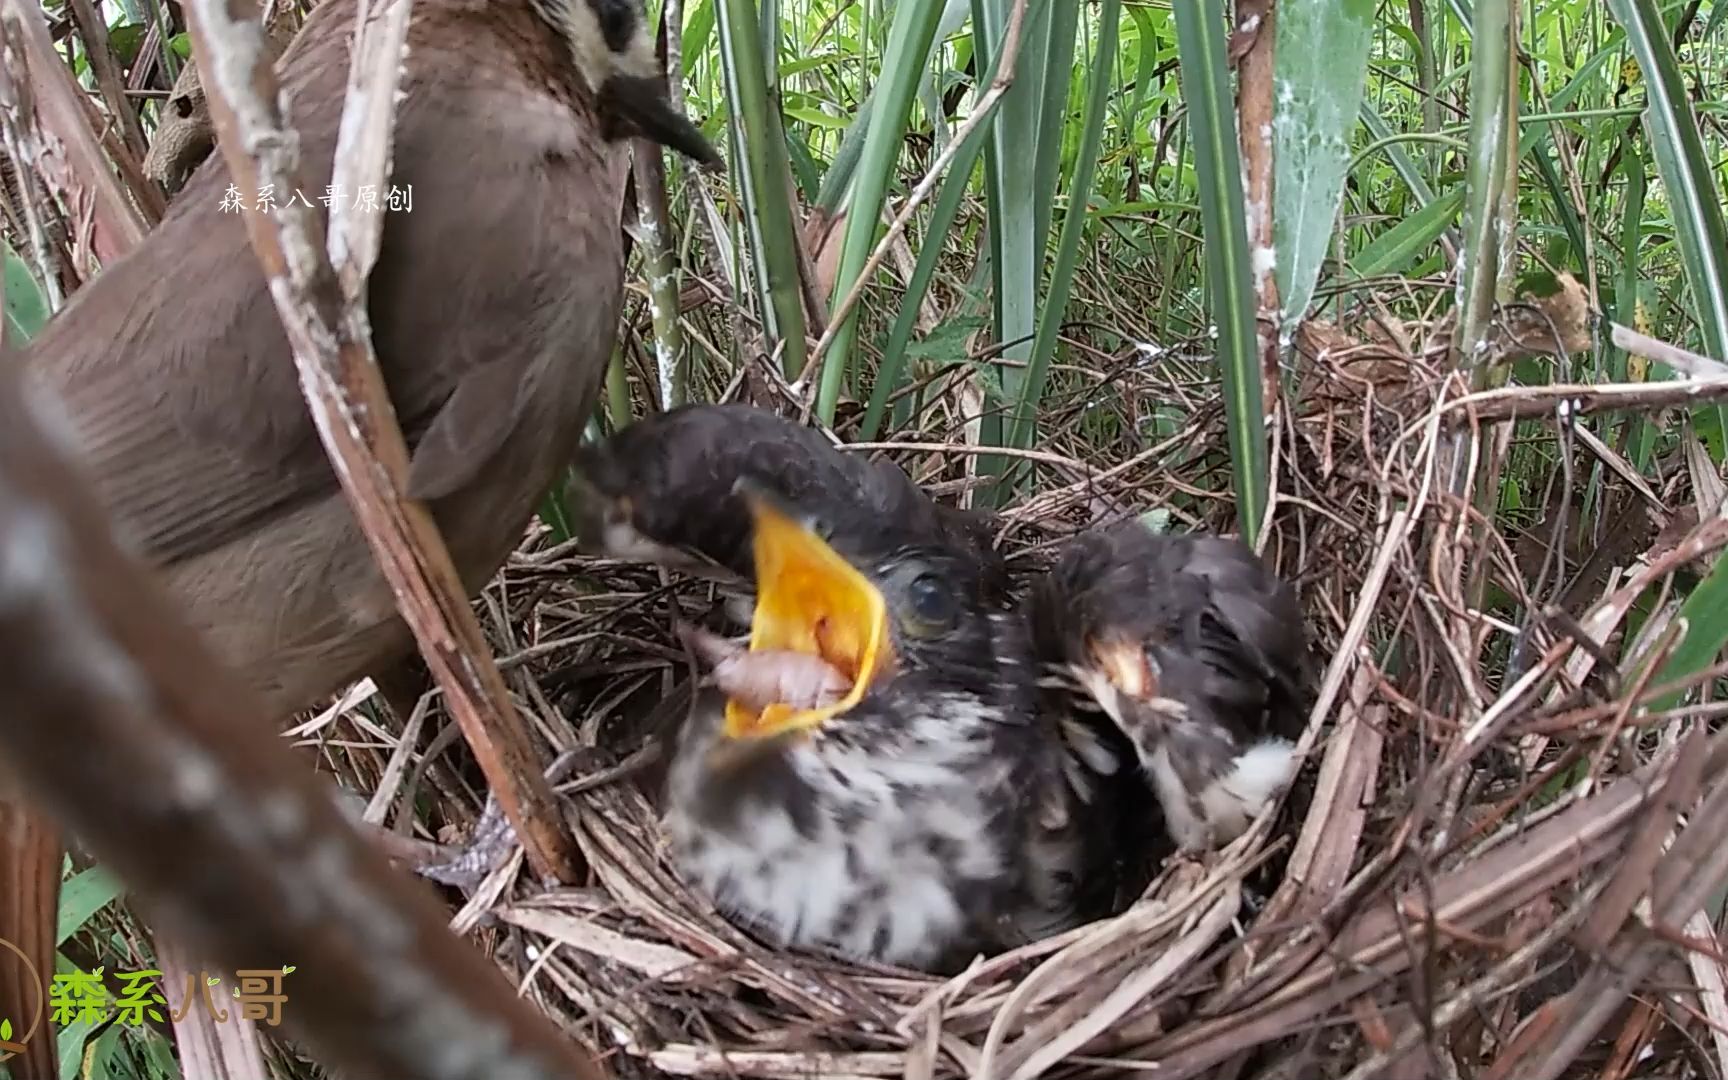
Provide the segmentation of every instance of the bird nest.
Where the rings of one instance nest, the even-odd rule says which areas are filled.
[[[492,952],[529,997],[604,1054],[617,1075],[1066,1077],[1152,1070],[1157,1076],[1716,1075],[1728,1019],[1709,921],[1694,915],[1718,876],[1725,789],[1711,788],[1728,748],[1708,734],[1712,706],[1663,703],[1628,658],[1673,644],[1660,601],[1634,634],[1624,632],[1633,602],[1724,542],[1722,525],[1673,512],[1686,488],[1655,493],[1622,479],[1615,453],[1538,392],[1473,398],[1446,365],[1445,326],[1304,327],[1273,442],[1274,510],[1263,554],[1299,591],[1323,666],[1299,780],[1274,815],[1219,852],[1164,861],[1140,897],[1116,915],[939,977],[769,948],[685,885],[669,865],[657,821],[657,713],[675,706],[690,669],[672,626],[722,602],[705,587],[646,568],[588,560],[545,532],[524,545],[481,604],[508,678],[566,767],[557,786],[592,875],[589,887],[545,889],[526,872],[519,849],[464,895],[454,924]],[[1197,351],[1140,349],[1097,361],[1080,396],[1047,410],[1026,494],[1005,512],[1004,548],[1029,572],[1053,542],[1096,520],[1153,512],[1169,527],[1234,531],[1224,414],[1210,362]],[[347,748],[354,725],[382,737],[357,709],[325,714],[326,751],[351,783],[385,792],[393,827],[462,842],[479,809],[477,770],[415,722],[394,753]],[[942,498],[967,486],[973,463],[963,428],[930,411],[888,454]],[[1537,510],[1507,513],[1449,476],[1511,477]],[[1611,535],[1582,535],[1574,500],[1591,476]]]

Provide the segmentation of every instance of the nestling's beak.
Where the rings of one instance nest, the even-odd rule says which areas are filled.
[[[1127,638],[1113,637],[1105,639],[1091,638],[1086,642],[1096,664],[1110,684],[1120,693],[1137,700],[1145,700],[1157,694],[1157,680],[1151,668],[1144,648],[1137,642]]]
[[[614,123],[621,121],[631,132],[676,150],[711,169],[720,168],[723,163],[715,148],[688,117],[673,108],[664,79],[618,73],[607,78],[599,90],[603,115]]]
[[[1142,646],[1129,638],[1112,636],[1107,638],[1088,637],[1085,646],[1092,662],[1070,664],[1070,672],[1091,696],[1118,725],[1126,724],[1130,713],[1137,712],[1136,705],[1156,699],[1159,681]]]
[[[819,656],[849,681],[850,691],[838,701],[820,708],[799,708],[783,703],[771,703],[758,712],[733,700],[727,701],[724,731],[729,738],[758,738],[814,728],[857,705],[892,656],[885,601],[878,589],[809,528],[794,520],[758,493],[746,491],[744,495],[754,521],[753,548],[757,595],[751,629],[750,651],[791,651]]]

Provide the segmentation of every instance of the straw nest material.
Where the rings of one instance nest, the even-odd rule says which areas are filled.
[[[1653,492],[1579,421],[1534,390],[1474,398],[1448,370],[1445,326],[1377,324],[1302,329],[1287,409],[1274,422],[1275,509],[1264,555],[1298,587],[1324,667],[1300,780],[1275,817],[1208,859],[1172,862],[1122,914],[939,978],[772,950],[721,917],[668,867],[656,824],[654,717],[690,672],[670,625],[719,603],[704,586],[582,557],[544,532],[523,547],[481,603],[508,678],[554,751],[571,751],[560,789],[593,877],[592,888],[548,891],[532,880],[518,851],[473,889],[454,921],[494,954],[527,996],[603,1052],[617,1076],[1077,1076],[1149,1071],[1163,1080],[1194,1076],[1719,1076],[1728,1014],[1709,921],[1692,916],[1722,864],[1724,744],[1708,736],[1709,705],[1633,711],[1656,692],[1636,677],[1625,615],[1634,598],[1728,540],[1721,523],[1675,511],[1692,499],[1683,463],[1671,488]],[[1224,416],[1213,365],[1200,343],[1090,355],[1074,396],[1044,413],[1032,492],[1007,511],[1004,544],[1024,570],[1074,527],[1125,514],[1168,511],[1167,528],[1235,529]],[[364,787],[394,826],[461,842],[480,808],[477,774],[435,704],[398,741],[349,706],[305,725],[348,784]],[[971,461],[964,425],[936,406],[888,453],[942,498],[965,486]],[[1516,450],[1502,470],[1536,507],[1507,514],[1450,481],[1456,462],[1480,475],[1510,435]],[[1590,480],[1607,533],[1580,536],[1577,501]],[[1636,644],[1671,645],[1667,608],[1659,601]],[[966,366],[936,375],[930,400],[960,400]],[[1528,420],[1497,425],[1514,403]],[[1499,349],[1521,352],[1502,324]]]

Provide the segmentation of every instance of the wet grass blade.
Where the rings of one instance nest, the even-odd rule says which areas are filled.
[[[1243,539],[1255,543],[1262,525],[1268,493],[1268,450],[1264,419],[1261,373],[1256,350],[1255,306],[1233,98],[1230,94],[1222,13],[1209,4],[1181,2],[1174,5],[1182,90],[1187,106],[1201,200],[1206,272],[1223,389],[1238,520]]]

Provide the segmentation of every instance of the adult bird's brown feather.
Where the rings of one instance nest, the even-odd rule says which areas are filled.
[[[427,500],[467,589],[478,591],[513,547],[556,471],[568,461],[590,412],[613,339],[622,291],[619,151],[604,141],[595,90],[609,72],[579,72],[575,57],[590,55],[528,0],[422,0],[411,22],[390,183],[412,194],[412,209],[388,211],[367,300],[380,367],[411,454],[409,494]],[[198,169],[156,231],[79,293],[32,345],[27,363],[35,388],[59,399],[82,442],[101,497],[122,533],[163,570],[193,619],[282,711],[293,710],[409,650],[411,640],[340,489],[303,401],[289,347],[238,213],[220,209],[231,175],[219,154]],[[300,135],[307,199],[325,196],[342,108],[354,14],[353,0],[329,0],[314,11],[278,66],[290,120]]]

